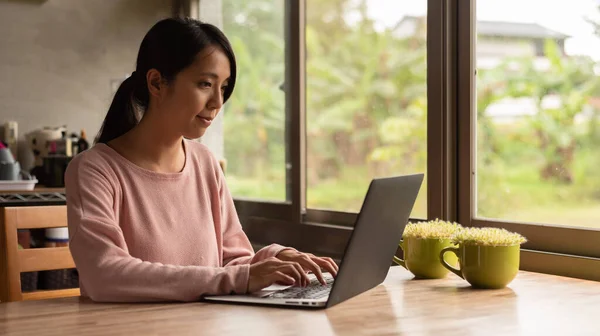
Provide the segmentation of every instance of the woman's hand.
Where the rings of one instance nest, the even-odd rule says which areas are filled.
[[[277,254],[277,258],[283,261],[298,263],[305,272],[312,271],[320,282],[324,285],[326,284],[321,269],[323,269],[330,273],[335,277],[337,274],[339,268],[337,264],[330,258],[317,257],[312,254],[304,253],[291,249],[286,249]]]
[[[286,285],[295,285],[304,287],[310,282],[306,273],[300,264],[295,262],[286,261],[273,257],[250,265],[249,273],[248,290],[251,293],[262,289],[276,283],[280,283]]]

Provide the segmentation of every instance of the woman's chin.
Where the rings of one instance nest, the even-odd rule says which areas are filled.
[[[196,129],[190,132],[190,131],[185,133],[183,136],[186,138],[191,139],[196,139],[200,138],[205,135],[207,128],[199,128],[201,129]]]

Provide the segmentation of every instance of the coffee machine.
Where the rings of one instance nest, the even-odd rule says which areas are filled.
[[[72,137],[67,137],[67,130],[66,126],[52,127],[47,126],[28,133],[24,137],[34,156],[34,166],[31,170],[31,174],[35,176],[44,187],[64,187],[64,172],[69,162],[73,155]]]

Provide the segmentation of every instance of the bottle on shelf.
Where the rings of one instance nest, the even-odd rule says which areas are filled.
[[[82,129],[80,135],[80,137],[77,143],[78,151],[78,153],[83,152],[83,151],[88,149],[89,147],[89,143],[87,140],[87,138],[86,133],[84,129]]]

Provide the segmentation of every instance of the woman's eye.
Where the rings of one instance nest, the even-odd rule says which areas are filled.
[[[201,88],[209,88],[211,87],[211,83],[209,82],[200,82],[199,85]]]
[[[228,86],[223,86],[222,88],[221,86],[221,91],[224,92],[227,90]]]

